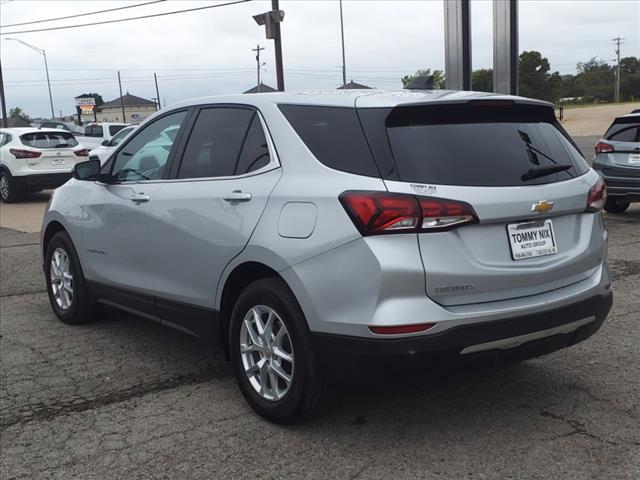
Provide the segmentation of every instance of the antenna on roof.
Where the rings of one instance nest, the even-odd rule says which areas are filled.
[[[430,76],[419,76],[415,78],[404,87],[404,89],[413,90],[434,90],[434,76],[432,75]]]

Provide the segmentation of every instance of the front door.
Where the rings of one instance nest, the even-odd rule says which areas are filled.
[[[86,200],[83,219],[82,240],[86,261],[84,266],[86,278],[102,287],[122,291],[123,298],[134,298],[130,293],[149,294],[149,301],[141,308],[131,307],[153,313],[153,301],[151,297],[152,273],[149,251],[149,209],[163,185],[166,165],[172,153],[175,138],[186,116],[187,111],[180,111],[160,118],[140,129],[117,152],[104,167],[109,170],[111,181],[107,183],[95,183]]]

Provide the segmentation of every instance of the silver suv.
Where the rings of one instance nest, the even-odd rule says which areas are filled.
[[[624,213],[632,202],[640,202],[640,113],[633,113],[628,115],[617,117],[606,132],[604,137],[595,145],[595,155],[593,163],[593,167],[601,176],[604,180],[608,190],[609,196],[604,206],[605,210],[611,213]]]
[[[41,240],[50,304],[61,321],[77,324],[96,319],[99,303],[114,306],[221,344],[233,364],[240,389],[254,410],[272,421],[289,422],[316,411],[328,381],[376,381],[405,373],[448,369],[480,361],[516,361],[542,355],[586,339],[600,328],[612,305],[611,280],[606,261],[607,237],[601,214],[607,191],[598,174],[590,169],[569,136],[556,121],[551,104],[523,98],[471,92],[389,92],[372,90],[306,94],[265,94],[202,98],[177,104],[150,117],[116,149],[102,168],[96,158],[76,166],[73,179],[55,192],[46,211]]]

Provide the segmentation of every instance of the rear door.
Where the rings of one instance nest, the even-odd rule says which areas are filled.
[[[269,144],[261,117],[255,110],[249,108],[225,107],[201,108],[188,139],[181,161],[177,161],[173,178],[167,182],[151,203],[151,218],[150,233],[153,262],[153,287],[158,296],[158,307],[162,317],[175,322],[196,333],[202,325],[189,324],[190,318],[175,314],[175,302],[209,308],[213,307],[217,283],[226,265],[244,249],[266,205],[267,200],[280,175],[280,169]]]
[[[604,244],[600,220],[594,215],[585,213],[589,186],[582,177],[589,167],[571,142],[555,124],[552,109],[540,106],[495,102],[475,102],[454,105],[397,107],[393,109],[362,109],[358,111],[377,158],[386,150],[393,159],[394,169],[385,169],[385,183],[390,191],[416,194],[428,204],[433,199],[448,199],[455,209],[459,201],[471,204],[479,220],[474,224],[418,234],[418,241],[425,270],[427,295],[439,303],[450,306],[510,299],[549,291],[586,279],[598,269],[603,255]],[[378,131],[377,140],[372,137]]]
[[[20,139],[23,145],[32,149],[36,149],[40,152],[40,156],[26,159],[27,165],[31,170],[38,171],[49,171],[54,170],[69,171],[79,161],[86,160],[86,156],[82,157],[77,156],[74,151],[80,149],[79,144],[72,133],[62,130],[57,131],[39,131],[21,135]]]

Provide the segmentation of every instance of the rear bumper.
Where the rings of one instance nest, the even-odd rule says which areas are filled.
[[[618,199],[630,201],[631,202],[640,201],[640,170],[636,168],[632,169],[633,174],[624,174],[631,169],[622,167],[615,168],[605,165],[594,164],[594,168],[604,180],[607,187],[608,196]]]
[[[328,377],[336,382],[366,383],[399,378],[406,375],[425,374],[431,372],[441,373],[472,365],[509,363],[539,356],[573,345],[588,338],[599,329],[611,309],[613,294],[609,292],[603,295],[595,295],[584,300],[545,312],[499,320],[458,326],[436,334],[392,339],[365,338],[319,333],[313,333],[314,342],[321,366]]]
[[[71,172],[65,172],[61,173],[56,173],[38,174],[19,176],[12,177],[14,182],[15,182],[18,189],[25,190],[36,190],[56,188],[67,182],[72,176]]]

